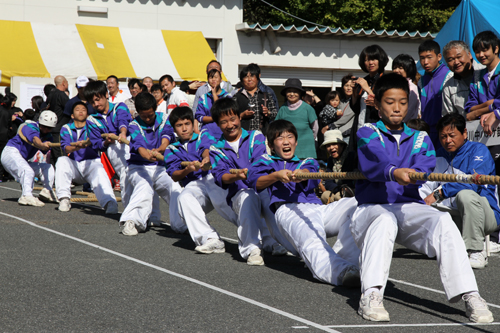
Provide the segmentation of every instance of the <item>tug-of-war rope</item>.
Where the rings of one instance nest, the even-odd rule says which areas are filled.
[[[413,172],[408,174],[408,175],[411,180],[422,181],[451,182],[484,185],[500,185],[500,176],[496,176],[475,174],[471,175],[467,174],[454,174],[432,173]],[[360,172],[299,172],[294,175],[295,179],[299,179],[303,180],[308,179],[360,180],[367,178]],[[121,138],[114,134],[107,133],[100,135],[104,138],[109,138],[128,145],[130,143],[128,139]],[[150,151],[157,160],[163,160],[165,156],[155,151]],[[74,201],[77,202],[90,202],[95,199],[91,198],[73,198],[71,200],[78,199],[83,201]],[[241,173],[242,169],[231,169],[229,173],[236,174]],[[201,169],[208,170],[212,167],[207,162]],[[18,132],[23,140],[31,144],[22,133],[20,130]],[[185,167],[190,165],[192,162],[181,162],[181,166]],[[199,162],[194,162],[196,167],[200,167],[201,163]],[[71,145],[75,145],[78,143],[71,143]]]

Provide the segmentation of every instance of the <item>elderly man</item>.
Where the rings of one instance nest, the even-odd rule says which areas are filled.
[[[119,82],[117,77],[113,75],[111,75],[106,79],[106,83],[109,95],[108,100],[111,103],[115,104],[124,103],[126,99],[130,98],[132,96],[119,88]]]
[[[63,115],[64,113],[66,103],[69,101],[68,93],[67,93],[69,85],[67,79],[63,76],[59,75],[54,78],[54,81],[56,88],[51,91],[47,99],[48,109],[52,111],[56,114],[57,118],[57,122],[56,126],[52,130],[53,143],[60,143],[60,131],[63,125],[69,122],[70,118]],[[57,161],[58,157],[62,156],[63,153],[60,147],[52,147],[51,150],[51,162],[54,167]]]
[[[488,263],[488,259],[484,250],[484,245],[485,236],[490,234],[497,230],[500,222],[500,210],[496,194],[497,186],[453,183],[425,182],[420,189],[420,195],[428,205],[432,205],[445,210],[449,210],[462,234],[472,268],[480,269],[485,267]],[[437,128],[442,147],[437,151],[436,167],[434,172],[439,173],[495,175],[495,165],[487,147],[480,143],[467,140],[466,122],[464,117],[458,114],[453,113],[445,116],[438,121]],[[492,250],[498,251],[498,244],[493,244]]]
[[[454,74],[445,84],[443,88],[443,101],[442,114],[443,116],[450,113],[457,113],[465,117],[467,116],[464,109],[465,105],[468,100],[470,84],[474,81],[479,80],[480,70],[484,67],[473,60],[470,50],[468,45],[462,41],[455,41],[448,42],[443,49],[443,53],[444,59],[448,67]]]

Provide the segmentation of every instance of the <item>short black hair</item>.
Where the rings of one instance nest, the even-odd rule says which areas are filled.
[[[428,133],[430,133],[430,127],[428,124],[428,123],[421,119],[416,119],[411,119],[405,123],[410,128],[420,131],[424,131]]]
[[[45,96],[48,97],[51,91],[52,91],[57,88],[56,87],[54,84],[46,84],[43,89],[44,93]]]
[[[167,74],[166,74],[162,76],[161,76],[159,80],[160,87],[163,80],[164,81],[166,79],[171,83],[175,82],[174,81],[173,77],[171,75]]]
[[[446,115],[439,119],[438,124],[437,122],[436,128],[439,134],[446,126],[451,126],[452,129],[455,128],[461,133],[463,133],[466,129],[466,122],[465,118],[461,115],[457,113],[452,113]]]
[[[481,32],[474,37],[473,44],[473,48],[474,52],[478,52],[484,49],[488,50],[491,47],[494,53],[496,46],[500,47],[500,43],[499,39],[495,33],[491,31],[488,30],[486,31]]]
[[[365,65],[365,59],[372,60],[379,60],[379,65],[378,72],[381,73],[383,72],[389,60],[389,59],[385,51],[378,45],[374,44],[366,47],[363,49],[359,57],[358,64],[364,72],[369,72]]]
[[[408,98],[409,94],[409,85],[407,80],[400,75],[394,73],[390,73],[380,77],[375,84],[374,91],[375,99],[379,102],[381,101],[383,96],[385,92],[391,89],[400,89],[404,91]]]
[[[151,92],[157,91],[161,91],[161,87],[160,84],[156,83],[152,85],[150,89]]]
[[[348,82],[354,80],[352,79],[353,75],[352,73],[348,73],[348,74],[342,77],[341,82],[341,87],[344,87]]]
[[[139,79],[135,78],[133,78],[128,82],[127,86],[128,85],[129,90],[133,88],[135,84],[138,84],[140,88],[141,87],[142,83]]]
[[[36,95],[31,98],[32,105],[34,109],[36,112],[40,112],[41,110],[41,106],[44,101],[42,96]]]
[[[189,91],[189,82],[185,80],[185,81],[182,82],[179,87],[180,90],[186,93]]]
[[[94,99],[94,97],[99,97],[97,98],[105,97],[108,92],[107,87],[105,83],[101,81],[95,81],[93,82],[89,82],[86,86],[84,92],[85,99],[91,103]]]
[[[115,80],[118,85],[119,80],[118,79],[115,75],[111,75],[107,77],[106,81],[111,78],[114,79],[115,79]]]
[[[77,106],[80,105],[84,106],[86,109],[88,114],[88,107],[86,103],[82,101],[78,101],[74,103],[72,107],[72,115],[74,111]]]
[[[422,52],[433,51],[436,55],[440,54],[440,46],[436,41],[432,40],[426,40],[419,45],[418,50],[419,56]]]
[[[135,105],[137,112],[147,111],[145,110],[153,109],[155,112],[157,108],[157,104],[156,100],[152,94],[145,92],[140,92],[135,98]]]
[[[23,118],[25,121],[28,120],[33,120],[36,114],[36,111],[30,108],[28,109],[26,109],[23,114]]]
[[[231,98],[219,98],[212,106],[210,110],[212,118],[217,125],[221,117],[227,115],[233,114],[239,117],[241,112],[240,111],[237,102]]]
[[[324,102],[327,105],[329,105],[330,101],[334,99],[338,96],[340,100],[340,93],[336,91],[329,91],[325,97]]]
[[[415,78],[417,71],[416,65],[415,61],[411,55],[405,54],[400,54],[393,59],[392,65],[392,69],[399,68],[403,68],[403,69],[406,73],[407,77],[411,79],[412,81],[416,79]]]
[[[243,80],[247,75],[249,72],[251,76],[256,76],[256,78],[259,78],[260,71],[260,67],[258,71],[254,66],[247,65],[249,66],[247,66],[243,67],[240,72],[239,77],[240,81],[244,81]]]
[[[296,140],[298,139],[298,135],[297,130],[293,123],[287,120],[281,119],[274,121],[270,123],[268,127],[266,136],[268,143],[269,148],[274,149],[274,141],[277,137],[283,133],[287,132],[293,134]]]
[[[254,63],[252,63],[247,66],[252,72],[256,72],[257,73],[257,77],[258,79],[261,73],[261,70],[258,64]]]
[[[172,127],[174,127],[176,123],[180,120],[184,120],[188,119],[189,120],[194,124],[194,119],[193,112],[191,108],[187,106],[177,106],[179,107],[175,107],[169,116],[169,121]]]

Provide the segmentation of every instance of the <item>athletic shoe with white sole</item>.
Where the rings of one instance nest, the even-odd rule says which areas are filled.
[[[463,295],[462,298],[465,302],[466,310],[466,315],[470,321],[478,323],[488,323],[493,322],[494,319],[492,314],[487,305],[485,300],[477,294],[467,295]]]
[[[372,321],[390,321],[389,314],[385,309],[383,305],[383,297],[379,293],[374,291],[369,295],[366,296],[363,294],[360,299],[358,311],[358,314],[362,316],[364,319]]]
[[[339,274],[338,279],[338,284],[339,282],[342,286],[351,287],[359,287],[361,286],[360,279],[360,273],[359,269],[355,266],[348,266]]]
[[[496,253],[500,252],[500,244],[496,242],[492,241],[489,242],[489,247],[490,253]],[[486,251],[486,241],[484,244],[484,251]]]
[[[208,239],[206,243],[202,245],[197,246],[195,249],[196,252],[205,254],[220,253],[224,253],[225,251],[225,246],[223,241],[219,239],[217,239],[211,238],[213,239]]]
[[[71,207],[70,200],[69,198],[62,198],[59,205],[58,210],[62,212],[66,212],[70,211]]]
[[[485,268],[488,264],[488,259],[485,251],[476,251],[472,252],[473,251],[469,252],[469,260],[472,268],[477,269],[481,269]]]
[[[114,201],[109,201],[106,205],[106,207],[105,214],[110,215],[114,214],[118,214],[118,206],[116,202]]]
[[[287,254],[288,252],[285,247],[284,247],[280,244],[279,243],[275,243],[272,247],[272,255],[275,256],[282,256]]]
[[[252,250],[248,258],[247,259],[247,264],[253,266],[260,266],[264,265],[264,261],[261,255],[261,249],[257,248],[256,248]]]
[[[130,220],[127,220],[124,224],[121,231],[122,231],[122,234],[128,236],[134,236],[138,234],[134,221]]]
[[[18,201],[19,204],[22,205],[28,206],[43,207],[45,204],[42,202],[37,198],[33,196],[21,196]]]
[[[38,197],[41,201],[55,203],[53,202],[58,202],[58,201],[54,194],[52,190],[49,190],[45,188],[43,188],[39,194]]]

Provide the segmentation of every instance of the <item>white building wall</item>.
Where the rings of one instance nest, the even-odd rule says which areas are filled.
[[[292,37],[276,33],[278,44],[282,51],[278,54],[271,54],[268,38],[261,38],[259,33],[248,34],[236,31],[236,25],[243,22],[243,0],[21,0],[0,0],[0,20],[8,20],[68,24],[81,24],[150,29],[201,31],[206,38],[222,40],[219,58],[222,63],[224,73],[232,83],[238,82],[239,68],[249,63],[258,63],[262,68],[264,82],[274,85],[282,85],[287,75],[305,78],[309,86],[339,86],[341,77],[350,71],[359,76],[358,55],[364,47],[376,43],[386,50],[391,59],[401,53],[408,53],[417,59],[417,48],[422,39],[377,38],[361,37],[326,37],[322,35],[296,34]],[[78,6],[107,8],[107,14],[94,14],[77,11]],[[61,52],[70,52],[70,50],[61,50]],[[275,76],[266,76],[266,72]],[[327,83],[329,76],[332,81]]]

